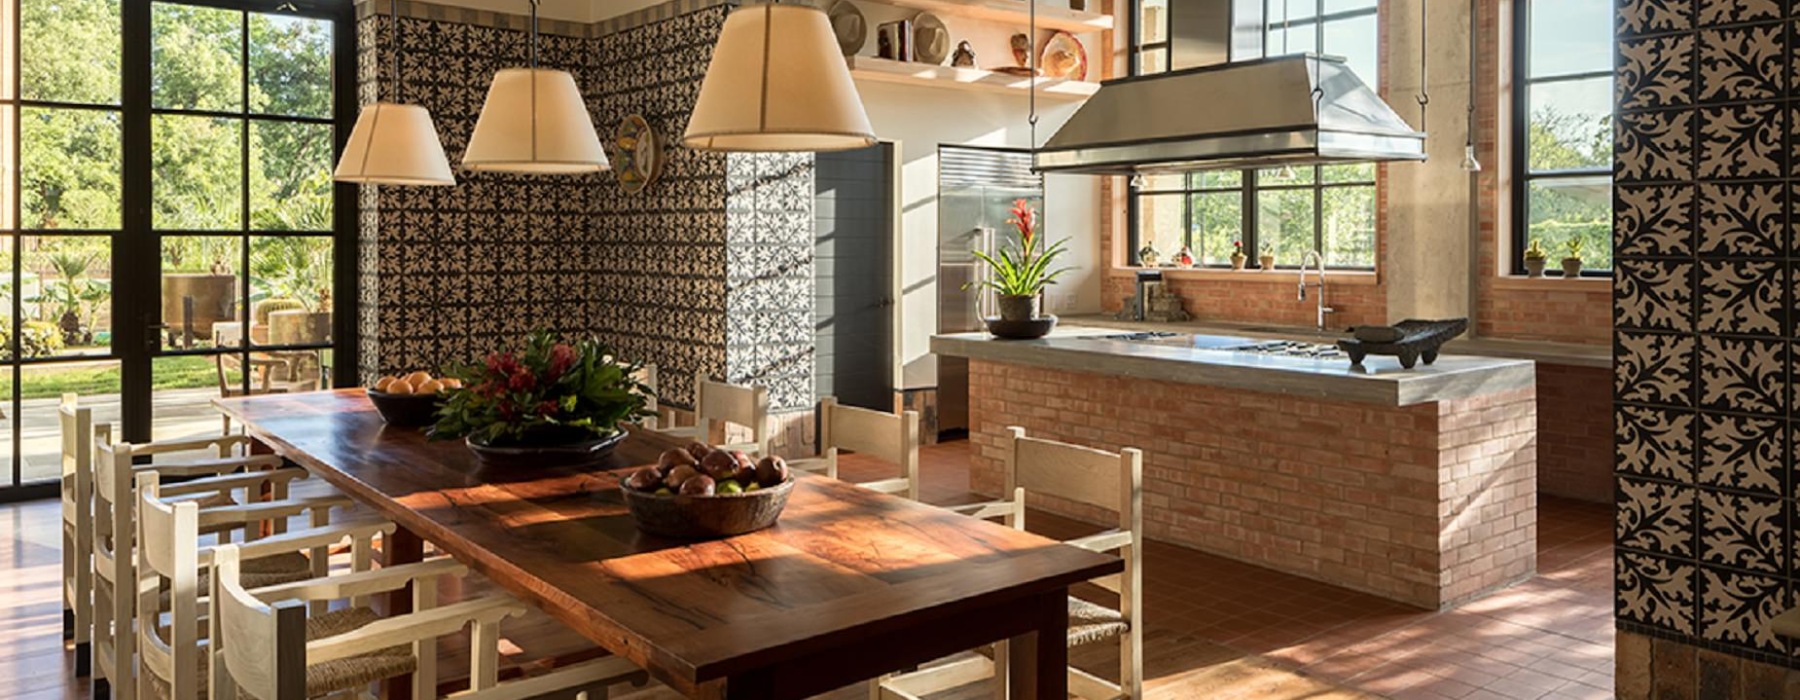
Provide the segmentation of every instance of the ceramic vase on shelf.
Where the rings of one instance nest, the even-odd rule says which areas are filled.
[[[1244,270],[1247,262],[1247,256],[1241,253],[1234,253],[1230,258],[1233,270],[1240,271]]]
[[[1583,260],[1578,257],[1569,257],[1561,260],[1561,266],[1564,273],[1564,277],[1572,279],[1579,277],[1583,268]]]
[[[1266,271],[1270,271],[1274,269],[1275,265],[1275,255],[1263,255],[1259,257],[1259,265],[1261,270]]]
[[[1543,258],[1525,258],[1524,263],[1528,278],[1541,278],[1547,263],[1547,259]]]

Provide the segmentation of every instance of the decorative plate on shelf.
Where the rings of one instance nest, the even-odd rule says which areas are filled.
[[[914,61],[935,65],[942,65],[952,50],[950,34],[941,19],[928,12],[921,12],[913,19],[914,35]]]
[[[635,194],[644,190],[660,173],[662,158],[656,136],[643,116],[634,114],[625,118],[616,129],[614,136],[614,157],[613,168],[623,189],[629,193]]]
[[[857,54],[865,44],[867,36],[867,21],[859,9],[850,0],[837,0],[828,11],[829,20],[836,39],[843,54],[849,56]]]
[[[1046,77],[1073,80],[1086,80],[1088,68],[1088,58],[1084,46],[1077,38],[1065,31],[1056,31],[1049,38],[1040,54],[1039,65]]]

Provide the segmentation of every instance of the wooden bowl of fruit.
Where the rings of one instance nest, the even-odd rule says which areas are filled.
[[[673,449],[663,453],[655,466],[645,467],[620,482],[625,501],[638,528],[652,535],[681,539],[709,539],[727,537],[765,529],[775,524],[786,504],[794,482],[785,461],[775,456],[754,460],[741,451],[727,451],[696,442],[684,449]]]
[[[371,402],[386,423],[401,427],[422,427],[431,425],[437,421],[437,412],[447,392],[461,387],[461,382],[453,377],[435,378],[427,372],[420,371],[402,376],[383,376],[366,392]]]

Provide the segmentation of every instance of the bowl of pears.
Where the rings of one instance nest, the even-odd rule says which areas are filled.
[[[698,442],[684,447],[663,452],[655,465],[645,467],[620,480],[624,499],[637,527],[648,534],[679,539],[710,539],[733,536],[768,528],[777,522],[795,482],[785,461],[776,455],[755,459],[741,451],[720,449]]]

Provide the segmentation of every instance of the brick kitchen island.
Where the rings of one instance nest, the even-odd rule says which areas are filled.
[[[1145,519],[1148,536],[1426,608],[1449,608],[1528,577],[1536,570],[1535,379],[1531,361],[1446,355],[1431,365],[1404,371],[1393,358],[1371,358],[1358,370],[1345,360],[1272,356],[1235,350],[1250,339],[1194,336],[1132,340],[1106,337],[1117,330],[1068,327],[1041,341],[1004,341],[982,334],[938,335],[931,344],[936,354],[969,358],[973,491],[996,496],[1002,487],[1002,431],[1020,425],[1031,435],[1108,449],[1130,446],[1145,450]],[[1033,506],[1101,524],[1111,517],[1080,504],[1034,500]]]

